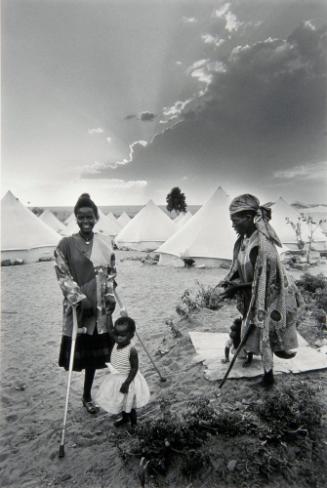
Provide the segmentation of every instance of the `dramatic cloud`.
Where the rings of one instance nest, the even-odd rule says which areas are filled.
[[[159,123],[167,123],[167,121],[172,120],[178,119],[181,114],[187,105],[187,104],[191,102],[191,98],[187,100],[183,101],[176,101],[175,104],[170,107],[164,107],[163,112],[164,119],[159,121],[161,122]]]
[[[238,30],[244,23],[239,21],[234,13],[230,10],[231,4],[229,3],[225,3],[221,8],[214,11],[212,16],[215,18],[222,19],[225,21],[225,29],[230,33],[231,33]]]
[[[81,178],[91,178],[98,177],[109,169],[109,170],[113,170],[130,163],[133,159],[135,150],[139,147],[147,147],[147,141],[140,140],[136,141],[129,145],[129,156],[121,160],[112,162],[113,161],[109,161],[101,162],[95,161],[92,163],[85,165],[82,169],[82,173]]]
[[[217,36],[207,33],[202,35],[201,34],[201,38],[205,44],[213,45],[215,48],[219,47],[225,43],[225,40],[221,38],[222,37],[215,35]]]
[[[221,9],[215,9],[212,15],[212,16],[218,18],[224,18],[228,12],[230,7],[230,3],[226,3],[219,8]]]
[[[139,120],[143,122],[147,122],[152,121],[156,118],[156,115],[153,113],[148,111],[144,111],[137,115],[135,114],[130,114],[124,117],[124,120],[130,120],[135,119]]]
[[[183,102],[179,101],[163,111],[164,120],[173,119],[175,125],[157,135],[147,147],[137,145],[122,165],[117,164],[117,174],[131,177],[136,174],[149,178],[159,177],[164,166],[166,179],[173,173],[176,179],[187,175],[205,178],[205,174],[228,181],[237,179],[249,184],[255,180],[265,184],[274,176],[292,174],[286,172],[285,160],[289,169],[300,167],[310,161],[314,164],[318,161],[325,161],[326,151],[326,76],[327,72],[325,54],[327,46],[326,29],[313,29],[310,25],[302,24],[286,39],[267,39],[261,42],[234,47],[223,64],[219,58],[207,58],[194,62],[187,72],[201,81],[205,75],[210,82],[203,96],[197,95]],[[104,177],[112,173],[109,167],[103,173]]]
[[[208,86],[212,82],[213,78],[213,73],[222,73],[226,71],[225,67],[223,63],[219,61],[211,61],[208,59],[202,59],[194,63],[188,68],[187,73],[193,78],[195,78],[204,83]]]
[[[156,117],[156,115],[155,114],[151,112],[146,111],[139,114],[139,120],[144,121],[153,121]]]
[[[88,133],[92,135],[93,134],[100,134],[104,132],[104,130],[103,129],[99,127],[100,128],[93,128],[88,130]]]

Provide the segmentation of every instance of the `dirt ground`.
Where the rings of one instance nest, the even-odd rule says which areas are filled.
[[[56,365],[61,334],[61,310],[62,296],[56,281],[52,261],[21,266],[2,268],[1,378],[1,434],[0,463],[2,487],[69,487],[74,486],[98,488],[103,487],[140,487],[134,469],[125,469],[116,447],[112,418],[102,411],[96,416],[89,415],[81,405],[83,374],[73,373],[66,439],[66,457],[58,460],[58,456],[67,374]],[[204,380],[202,365],[193,363],[194,350],[187,332],[193,330],[226,332],[235,316],[235,308],[231,305],[217,311],[204,310],[181,322],[175,311],[178,300],[185,289],[194,287],[196,279],[205,285],[215,285],[227,272],[222,269],[178,269],[145,264],[129,258],[137,253],[119,252],[117,265],[119,290],[130,315],[135,319],[139,333],[167,379],[166,383],[161,383],[141,345],[137,344],[140,357],[140,367],[150,386],[153,401],[140,412],[140,420],[156,415],[161,395],[173,395],[179,410],[192,398],[217,395],[217,384]],[[223,395],[249,396],[250,380],[235,380],[227,382]],[[326,401],[326,371],[295,375],[320,387],[322,400]],[[301,325],[300,331],[308,340],[315,341],[316,337],[311,324],[309,319]],[[182,333],[179,339],[172,339],[165,321],[172,319]],[[99,371],[96,376],[95,389],[99,384],[105,371]],[[168,352],[162,356],[156,352],[159,348]],[[299,381],[290,375],[285,381]],[[173,480],[168,486],[179,487]]]

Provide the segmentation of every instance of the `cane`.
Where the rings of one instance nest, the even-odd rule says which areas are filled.
[[[222,380],[219,385],[219,388],[222,388],[228,377],[231,370],[232,369],[238,355],[241,350],[246,342],[250,334],[254,328],[255,327],[253,324],[249,324],[247,329],[237,349],[234,354],[229,366]]]
[[[158,374],[161,382],[166,382],[167,378],[163,376],[153,360],[150,354],[142,340],[137,332],[136,331],[136,336],[138,340],[142,346],[144,350],[151,362],[155,370]],[[127,316],[127,311],[123,304],[121,299],[118,294],[116,289],[114,289],[114,294],[117,302],[121,310],[121,312],[124,311]]]
[[[70,388],[72,374],[74,357],[77,332],[78,327],[76,309],[76,305],[73,305],[72,309],[73,315],[73,323],[72,338],[70,356],[69,366],[69,370],[67,384],[66,397],[64,413],[62,433],[61,436],[61,440],[59,448],[59,452],[58,454],[59,458],[63,458],[65,455],[64,444],[68,407]]]
[[[250,316],[255,300],[255,291],[257,284],[256,275],[255,275],[252,286],[252,293],[250,303],[247,312],[243,327],[245,327],[245,333],[236,351],[235,352],[230,364],[222,380],[219,385],[219,388],[222,388],[225,383],[234,364],[238,355],[245,344],[249,336],[255,328],[254,324],[250,324]],[[244,283],[242,287],[248,286],[248,283]]]

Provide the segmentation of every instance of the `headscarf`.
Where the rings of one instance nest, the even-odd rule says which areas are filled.
[[[79,208],[86,207],[92,208],[92,210],[93,210],[97,220],[99,219],[98,209],[96,205],[91,199],[89,194],[87,193],[83,193],[79,198],[76,204],[75,203],[74,212],[75,216],[77,216],[77,212]]]
[[[249,194],[243,194],[239,196],[234,198],[231,203],[229,207],[230,215],[238,214],[239,212],[250,211],[254,213],[254,224],[258,231],[275,244],[282,248],[282,244],[273,227],[269,224],[269,220],[271,220],[271,208],[265,204],[261,206],[258,198],[253,195]]]

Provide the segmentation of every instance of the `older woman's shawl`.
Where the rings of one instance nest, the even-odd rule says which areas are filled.
[[[252,310],[249,311],[249,317],[252,323],[262,331],[261,338],[263,344],[269,343],[273,351],[281,351],[297,347],[297,340],[295,331],[296,319],[299,306],[301,302],[301,298],[293,281],[287,277],[274,244],[267,238],[265,234],[258,232],[259,246],[259,250],[255,266],[251,294]],[[241,281],[238,271],[237,258],[243,238],[239,238],[235,244],[232,266],[225,280],[232,281]],[[291,328],[295,329],[291,333],[287,330]]]
[[[108,319],[112,312],[115,300],[113,293],[115,270],[115,257],[111,247],[99,234],[94,234],[92,250],[90,256],[85,252],[77,235],[63,238],[59,243],[55,251],[55,269],[59,285],[64,295],[63,310],[63,334],[68,336],[72,335],[72,306],[77,304],[77,314],[79,327],[86,327],[87,333],[92,335],[96,327],[99,334],[109,331],[111,323]],[[87,311],[83,308],[83,298],[88,298],[89,307]]]

